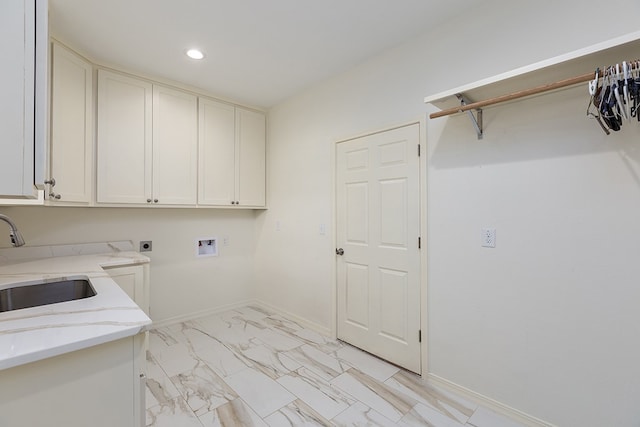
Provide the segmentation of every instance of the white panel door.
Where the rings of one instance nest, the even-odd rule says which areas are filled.
[[[197,134],[198,128],[197,97],[188,93],[160,86],[153,85],[153,203],[168,205],[195,205],[197,193]]]
[[[336,245],[345,252],[337,257],[337,326],[338,338],[414,372],[420,372],[421,358],[419,335],[420,331],[420,257],[418,242],[420,234],[419,162],[418,158],[419,124],[407,126],[343,142],[337,144],[336,169],[337,198],[336,202],[337,228]]]
[[[257,112],[236,108],[236,204],[243,206],[250,206],[257,207],[264,206],[266,202],[265,165],[266,148],[265,144],[266,124],[265,115]]]
[[[231,205],[235,200],[235,110],[234,106],[206,99],[199,98],[199,167],[198,190],[198,204],[218,206]]]
[[[152,195],[152,85],[146,81],[99,69],[98,76],[97,163],[97,201],[107,203],[150,203]]]
[[[92,137],[93,125],[93,88],[92,65],[71,51],[57,44],[53,44],[52,53],[51,141],[50,146],[50,177],[55,179],[56,185],[50,189],[58,196],[49,198],[50,201],[90,203],[91,199],[92,169],[93,157],[92,153],[93,142]]]

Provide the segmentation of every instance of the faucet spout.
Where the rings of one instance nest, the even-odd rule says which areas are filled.
[[[11,242],[14,247],[24,246],[25,242],[21,234],[18,230],[14,222],[6,215],[0,214],[0,219],[8,224],[11,230],[10,235]]]

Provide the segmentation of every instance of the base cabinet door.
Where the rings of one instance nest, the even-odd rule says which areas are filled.
[[[49,204],[88,204],[92,201],[93,125],[93,69],[91,63],[55,42],[52,46],[51,103],[51,135],[49,155],[50,159],[49,183],[47,192]]]
[[[134,266],[103,268],[109,275],[145,313],[149,316],[149,265],[138,265]]]
[[[143,343],[145,338],[139,335],[38,361],[0,371],[0,426],[23,427],[47,426],[82,427],[144,427],[145,397],[144,383],[145,375]]]

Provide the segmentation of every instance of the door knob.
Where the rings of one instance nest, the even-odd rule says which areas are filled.
[[[340,256],[344,255],[344,249],[342,248],[337,248],[336,250],[336,254]]]

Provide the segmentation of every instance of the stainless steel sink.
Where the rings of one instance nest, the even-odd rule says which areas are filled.
[[[25,284],[19,284],[10,288],[0,290],[0,312],[3,312],[69,301],[87,298],[97,295],[90,282],[86,279],[67,279],[55,281],[50,280]]]

